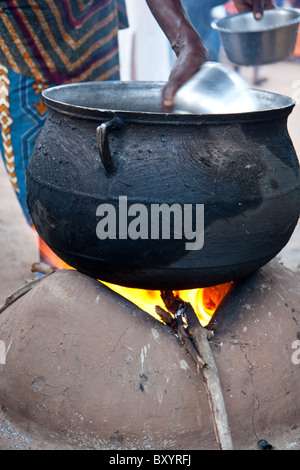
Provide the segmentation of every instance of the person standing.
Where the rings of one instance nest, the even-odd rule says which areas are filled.
[[[6,0],[0,2],[0,119],[1,135],[0,150],[4,160],[8,175],[28,223],[32,224],[26,201],[26,172],[29,159],[40,131],[46,121],[46,109],[41,96],[42,91],[50,86],[81,81],[119,79],[118,30],[128,26],[126,14],[125,0],[45,0],[41,2],[36,0]]]

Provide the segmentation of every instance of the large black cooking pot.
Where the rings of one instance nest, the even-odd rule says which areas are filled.
[[[287,243],[298,221],[300,200],[299,165],[287,128],[287,119],[295,103],[288,97],[260,91],[252,91],[260,102],[261,111],[238,114],[212,115],[164,114],[160,112],[162,83],[124,82],[101,82],[66,85],[45,90],[44,97],[48,110],[47,121],[39,137],[29,164],[27,184],[29,209],[39,235],[60,258],[80,271],[98,279],[132,287],[152,289],[183,289],[214,285],[245,277],[275,256]],[[196,208],[204,204],[204,245],[196,249],[187,249],[183,226],[181,236],[171,218],[171,231],[169,236],[160,231],[156,240],[151,234],[151,210],[153,204],[164,204],[170,209],[173,203],[183,209],[185,204],[194,210],[192,219],[196,224]],[[119,232],[118,217],[121,198],[133,212],[126,222],[135,221],[135,235],[139,230],[137,219],[142,212],[134,212],[134,203],[142,204],[149,215],[149,239],[126,236]],[[96,232],[99,222],[103,223],[108,213],[102,204],[110,204],[116,214],[116,238],[100,239]],[[112,233],[110,225],[106,227],[110,237]],[[165,212],[165,226],[169,223]],[[101,215],[96,209],[101,205]]]

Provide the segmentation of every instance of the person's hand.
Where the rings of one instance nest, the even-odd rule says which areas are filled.
[[[171,112],[174,105],[174,97],[178,89],[199,70],[202,64],[209,59],[208,53],[201,41],[195,39],[192,43],[187,44],[180,49],[177,54],[177,59],[167,83],[164,88],[162,94],[162,111],[166,113]]]
[[[168,81],[162,92],[162,111],[167,113],[172,111],[176,91],[181,86],[198,71],[203,63],[209,59],[208,53],[199,35],[192,25],[180,0],[146,0],[149,7],[154,17],[167,37],[177,57],[176,63],[172,70]]]
[[[245,13],[243,12],[253,11],[254,17],[258,20],[262,18],[263,17],[263,13],[265,9],[271,9],[275,7],[275,6],[272,0],[233,0],[236,7],[239,13]]]

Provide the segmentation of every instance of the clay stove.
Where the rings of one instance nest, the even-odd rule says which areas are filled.
[[[287,131],[286,121],[294,105],[289,98],[264,92],[257,92],[263,106],[260,112],[215,116],[163,115],[159,111],[162,84],[111,83],[57,87],[44,93],[49,114],[28,166],[28,205],[38,233],[56,254],[78,270],[59,270],[40,280],[33,288],[4,310],[0,317],[0,336],[10,348],[1,370],[0,402],[17,422],[25,422],[27,429],[38,427],[39,432],[61,444],[106,449],[212,449],[217,447],[203,379],[190,355],[182,348],[173,329],[160,322],[123,296],[98,281],[101,273],[105,282],[123,283],[130,287],[152,289],[188,289],[237,281],[219,306],[211,323],[215,331],[211,346],[219,374],[235,449],[256,448],[258,440],[265,439],[278,448],[289,445],[299,433],[299,365],[292,358],[299,322],[298,277],[271,261],[287,242],[299,218],[299,192],[298,161]],[[115,202],[121,195],[148,208],[154,203],[204,204],[206,209],[206,244],[199,255],[186,251],[180,240],[154,240],[146,247],[143,240],[100,240],[95,229],[98,203]]]
[[[95,280],[74,270],[59,270],[44,278],[31,290],[3,311],[0,317],[0,335],[7,345],[11,344],[5,363],[0,366],[1,378],[0,402],[15,422],[26,427],[26,432],[38,432],[41,437],[52,440],[61,446],[107,449],[160,449],[167,450],[216,449],[217,445],[211,420],[204,384],[191,357],[184,351],[173,331],[140,309],[131,302]],[[258,449],[257,442],[263,438],[276,448],[291,448],[299,444],[299,394],[300,376],[293,346],[299,334],[299,276],[273,261],[236,285],[227,296],[213,318],[215,332],[211,345],[220,376],[233,441],[235,449]]]

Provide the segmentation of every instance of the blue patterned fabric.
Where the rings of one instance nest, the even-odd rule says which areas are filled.
[[[2,138],[0,141],[0,150],[5,162],[9,177],[14,187],[17,196],[28,223],[31,223],[31,218],[29,214],[26,202],[26,174],[28,162],[34,147],[37,138],[46,120],[46,108],[41,97],[41,83],[36,83],[33,78],[17,74],[0,66],[1,98],[1,109],[0,122],[2,134]],[[6,101],[5,106],[2,101]],[[8,98],[4,99],[3,95]]]

